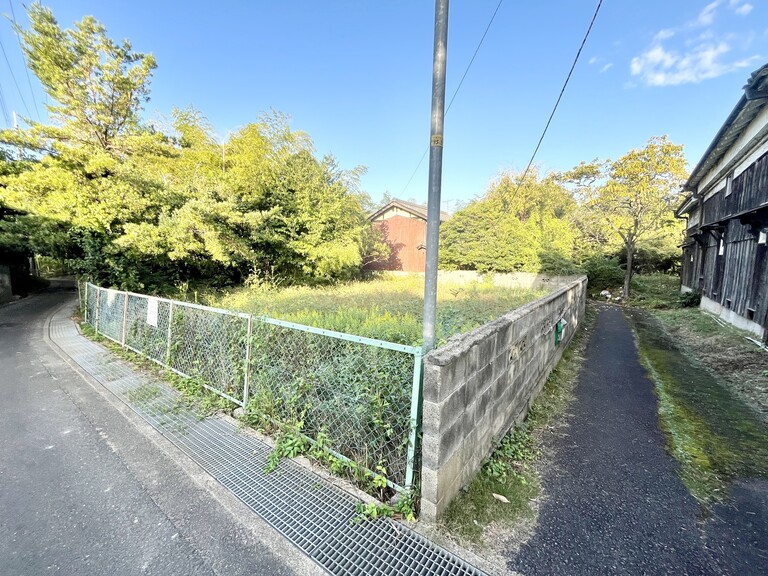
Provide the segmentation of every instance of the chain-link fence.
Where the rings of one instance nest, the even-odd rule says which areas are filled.
[[[272,319],[160,298],[101,288],[87,283],[83,289],[84,317],[98,333],[184,376],[195,378],[209,389],[243,406],[249,403],[274,421],[300,423],[302,433],[335,454],[387,479],[395,489],[409,489],[413,486],[422,363],[421,349]]]

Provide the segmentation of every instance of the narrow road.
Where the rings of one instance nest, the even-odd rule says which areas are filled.
[[[552,574],[586,575],[609,574],[768,574],[768,560],[763,564],[754,550],[755,535],[748,531],[729,535],[727,550],[706,539],[707,525],[723,521],[721,517],[705,519],[697,502],[688,492],[677,475],[677,463],[666,451],[664,438],[658,426],[657,403],[652,384],[640,363],[632,332],[621,310],[615,307],[602,306],[586,349],[586,357],[575,392],[576,397],[566,433],[554,440],[554,464],[543,480],[546,499],[542,504],[535,534],[517,554],[510,554],[508,568],[527,575]],[[768,510],[768,501],[755,508]]]
[[[321,570],[202,473],[171,445],[162,441],[146,424],[90,383],[59,356],[44,339],[45,319],[64,302],[73,302],[72,294],[48,293],[0,307],[0,511],[0,573],[4,576],[36,575],[50,573],[73,575],[197,575],[310,574]]]

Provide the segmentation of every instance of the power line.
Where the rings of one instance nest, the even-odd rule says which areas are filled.
[[[465,70],[458,85],[453,94],[446,108],[444,115],[446,117],[458,93],[461,88],[468,73],[473,64],[476,57],[501,6],[503,0],[499,0],[499,1],[474,52],[472,57]],[[422,155],[416,167],[402,191],[401,196],[403,195],[412,181],[419,169],[430,148],[428,146]]]
[[[4,94],[2,90],[2,86],[0,84],[0,109],[2,109],[3,116],[5,120],[6,127],[10,127],[11,125],[5,100]]]
[[[16,87],[23,105],[30,118],[32,116],[17,82],[10,63],[3,45],[2,40],[0,40],[0,50],[1,50],[9,69],[11,76]]]
[[[493,22],[502,4],[503,0],[499,0],[495,10],[490,19],[488,24],[468,65],[465,70],[463,75],[446,108],[446,116],[453,102],[462,86],[467,75],[482,45]]]
[[[603,0],[599,0],[591,21],[572,64],[568,74],[555,104],[539,140],[524,172],[519,180],[518,184],[513,193],[513,196],[516,195],[522,185],[547,132],[553,118],[557,110],[566,88],[588,38],[592,29],[594,23],[601,7]]]
[[[21,41],[20,35],[18,31],[13,4],[13,0],[9,0],[12,18],[22,56],[24,60],[26,77],[27,79],[30,92],[38,121],[41,121],[39,110],[34,93],[34,92],[29,74],[29,67]]]

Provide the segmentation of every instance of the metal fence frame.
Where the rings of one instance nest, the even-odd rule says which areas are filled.
[[[145,357],[183,377],[191,378],[191,375],[172,365],[171,347],[173,339],[174,313],[181,309],[200,311],[242,321],[245,332],[245,344],[243,352],[243,371],[242,382],[238,384],[238,391],[242,391],[241,399],[219,387],[213,382],[201,378],[201,384],[207,389],[242,407],[247,404],[250,393],[252,370],[251,361],[254,327],[260,324],[275,326],[285,329],[312,334],[332,339],[413,355],[413,373],[410,398],[410,416],[405,473],[402,485],[387,479],[388,485],[398,491],[411,491],[414,486],[417,454],[419,450],[419,437],[421,414],[423,355],[423,348],[410,346],[318,328],[272,318],[135,293],[99,287],[91,283],[85,283],[81,289],[84,317],[84,321],[92,326],[97,333],[121,346]],[[148,353],[144,348],[129,343],[129,304],[131,300],[142,300],[148,305],[151,300],[159,318],[160,306],[167,307],[167,320],[162,321],[166,348],[163,355]],[[122,306],[122,318],[118,324],[113,318],[102,318],[101,310],[106,300],[111,309],[115,301],[120,301]],[[355,461],[331,448],[325,447],[330,453],[346,462]],[[310,443],[316,443],[316,439],[303,435]],[[160,320],[154,325],[160,335]],[[372,475],[379,473],[366,468]]]

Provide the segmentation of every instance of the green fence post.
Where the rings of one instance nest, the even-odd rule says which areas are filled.
[[[172,331],[173,312],[174,306],[174,301],[170,299],[169,306],[169,313],[167,333],[166,355],[166,359],[165,363],[166,367],[171,368],[171,353]]]
[[[102,289],[98,286],[97,291],[96,304],[95,325],[94,327],[97,334],[99,333],[100,307],[101,297],[101,293]]]
[[[129,296],[127,291],[125,291],[124,296],[123,317],[122,322],[121,343],[124,348],[126,344],[126,328],[127,324],[128,302]]]
[[[252,334],[253,315],[248,315],[247,330],[246,343],[245,364],[244,381],[242,402],[243,408],[247,404],[249,392],[251,355],[252,343],[251,344]]]
[[[408,443],[408,447],[407,462],[404,487],[406,491],[411,491],[413,487],[414,482],[418,437],[420,431],[422,387],[423,353],[420,351],[414,354],[414,371],[412,387],[410,419],[410,429]]]

